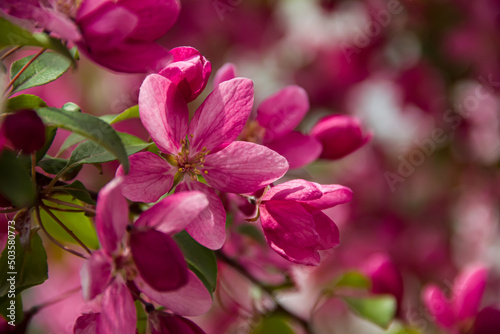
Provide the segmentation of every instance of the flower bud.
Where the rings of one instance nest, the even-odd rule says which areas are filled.
[[[43,122],[34,110],[24,109],[25,110],[20,110],[13,114],[10,114],[6,116],[0,132],[0,137],[4,137],[1,141],[5,140],[11,144],[14,149],[20,150],[25,154],[30,154],[39,150],[44,146],[45,140],[45,127]]]
[[[173,56],[173,61],[158,73],[171,81],[177,86],[187,103],[197,98],[206,86],[209,77],[211,73],[211,64],[196,49],[189,47],[180,47],[172,49],[169,53]]]

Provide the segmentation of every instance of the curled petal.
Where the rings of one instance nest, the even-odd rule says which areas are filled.
[[[311,136],[305,135],[299,132],[293,131],[282,136],[276,140],[269,142],[266,146],[275,151],[286,158],[289,164],[291,169],[302,167],[316,160],[320,156],[322,149],[322,145],[318,140]]]
[[[118,248],[118,246],[124,235],[126,227],[128,224],[128,215],[129,211],[127,202],[121,193],[121,188],[123,180],[120,178],[116,178],[100,190],[98,197],[96,209],[96,230],[98,237],[103,249],[110,255]]]
[[[320,158],[333,160],[335,159],[339,159],[355,151],[364,145],[370,140],[372,135],[363,135],[361,123],[357,118],[345,115],[333,115],[321,119],[313,128],[310,133],[314,137],[322,143],[323,149]]]
[[[196,111],[189,127],[189,135],[194,135],[190,141],[191,151],[196,152],[200,152],[205,147],[213,153],[225,147],[235,140],[241,132],[250,114],[253,104],[253,82],[245,78],[235,78],[224,82],[215,88]]]
[[[73,328],[73,334],[93,334],[98,333],[98,325],[100,321],[100,313],[89,313],[87,314],[83,314],[77,318]]]
[[[288,163],[284,157],[264,146],[248,142],[242,142],[238,141],[232,143],[224,149],[216,153],[207,156],[203,175],[208,183],[214,188],[224,192],[241,193],[250,193],[264,187],[282,177],[288,171]]]
[[[294,180],[288,181],[270,188],[265,194],[261,201],[278,200],[301,201],[305,201],[319,199],[323,194],[320,189],[316,185],[318,184],[300,179],[296,179]]]
[[[132,230],[130,233],[130,249],[136,266],[143,280],[151,287],[157,291],[170,291],[178,289],[186,284],[188,279],[188,269],[182,253],[173,239],[166,234],[153,229],[149,229],[144,231],[138,230]]]
[[[330,249],[339,245],[340,241],[340,234],[339,230],[337,226],[327,215],[320,211],[316,211],[311,214],[315,224],[315,228],[320,238],[318,246],[318,250],[323,250]]]
[[[126,285],[122,282],[116,279],[106,290],[103,295],[101,303],[101,308],[102,308],[97,334],[107,334],[111,333],[130,334],[135,334],[137,318],[135,305],[132,297]]]
[[[309,206],[317,210],[322,210],[333,207],[340,204],[344,204],[351,201],[353,195],[352,190],[344,186],[332,184],[330,185],[323,185],[315,183],[316,186],[323,192],[323,196],[318,199],[310,200],[304,202]]]
[[[226,63],[217,71],[214,77],[214,88],[220,85],[222,82],[230,80],[236,77],[236,68],[234,64],[230,63]]]
[[[186,102],[173,82],[162,76],[155,74],[150,74],[144,81],[140,89],[139,98],[139,108],[141,121],[153,140],[163,153],[176,154],[180,149],[180,142],[185,139],[187,133],[188,119],[189,115]]]
[[[154,311],[149,314],[149,322],[152,334],[176,334],[180,333],[187,334],[205,334],[205,332],[193,322],[188,319],[179,316],[158,311]]]
[[[430,314],[435,318],[437,323],[441,326],[448,329],[452,328],[455,324],[457,320],[452,308],[452,302],[446,298],[442,292],[438,287],[434,285],[430,285],[425,288],[423,294],[423,300]]]
[[[386,254],[376,254],[369,258],[365,266],[365,271],[372,281],[372,293],[379,294],[392,294],[396,299],[400,305],[403,295],[403,279],[400,272],[396,266]]]
[[[221,248],[224,243],[225,239],[226,214],[222,202],[213,189],[200,182],[187,181],[178,185],[175,192],[181,194],[184,192],[202,192],[208,201],[208,206],[186,227],[186,231],[197,241],[204,246],[213,250]]]
[[[309,109],[309,102],[307,94],[305,90],[298,86],[292,85],[284,88],[278,92],[264,100],[259,106],[257,120],[260,125],[266,129],[264,139],[264,143],[268,143],[279,138],[297,127],[302,120]]]
[[[476,265],[478,266],[471,267],[464,271],[456,280],[454,286],[454,292],[456,296],[455,306],[455,310],[458,320],[464,320],[473,317],[477,314],[485,289],[488,272],[487,268],[481,265]]]
[[[206,195],[198,191],[185,192],[177,193],[169,196],[157,203],[149,209],[143,212],[135,223],[136,226],[147,226],[166,234],[174,234],[183,230],[197,218],[209,206],[209,202]]]
[[[135,278],[135,282],[141,291],[155,302],[165,307],[169,310],[178,315],[193,316],[204,314],[210,309],[212,302],[211,296],[204,285],[195,274],[190,271],[188,273],[188,283],[178,290],[170,292],[159,292],[155,290],[146,283],[139,277]]]
[[[84,264],[80,272],[82,284],[83,299],[90,300],[94,298],[105,290],[111,278],[112,260],[105,252],[100,250],[93,253],[89,260]]]
[[[270,201],[260,205],[260,218],[265,236],[272,249],[286,259],[296,263],[308,265],[318,265],[320,260],[318,250],[320,243],[320,237],[315,229],[315,223],[312,216],[298,203],[290,201]]]
[[[118,168],[116,175],[123,177],[122,194],[127,198],[133,201],[151,203],[156,201],[171,189],[173,182],[175,171],[166,161],[154,153],[148,152],[140,152],[129,156],[130,168],[128,175],[124,173],[122,166]]]

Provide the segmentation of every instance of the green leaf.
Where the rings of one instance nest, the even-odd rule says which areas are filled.
[[[12,299],[7,297],[0,306],[0,312],[1,316],[9,322],[13,321],[15,318],[14,324],[19,324],[23,319],[24,314],[23,309],[22,299],[20,294],[18,294]],[[10,317],[6,316],[10,315]]]
[[[362,289],[369,289],[371,286],[371,280],[367,277],[361,273],[357,271],[346,271],[343,275],[336,279],[333,288],[337,288],[346,287]]]
[[[26,251],[22,246],[17,235],[14,244],[7,244],[0,257],[0,304],[4,303],[6,299],[10,298],[11,284],[7,279],[14,278],[15,286],[15,294],[36,285],[42,284],[48,277],[47,256],[40,237],[36,233],[31,236],[31,251]],[[8,251],[15,251],[15,266],[12,268],[8,258]]]
[[[116,159],[114,156],[100,146],[90,141],[85,141],[76,147],[72,153],[69,162],[70,165],[83,164],[108,162]],[[127,156],[138,152],[149,146],[150,144],[145,142],[139,138],[129,134],[117,132],[118,136],[120,137],[125,149]]]
[[[6,109],[12,111],[24,109],[34,109],[44,107],[48,106],[41,98],[35,95],[27,94],[22,94],[8,99],[6,105]]]
[[[364,297],[360,298],[356,297],[342,297],[350,309],[361,317],[383,328],[388,328],[395,315],[397,303],[394,297],[390,295],[378,295],[380,296]]]
[[[256,328],[251,331],[251,334],[294,334],[294,332],[288,323],[288,319],[282,316],[275,315],[265,318],[258,324]]]
[[[217,264],[215,255],[213,251],[197,243],[187,232],[183,231],[173,237],[181,250],[190,268],[200,279],[211,293],[216,289],[217,272]]]
[[[39,150],[36,153],[36,160],[37,162],[41,160],[45,155],[51,146],[55,137],[57,132],[57,128],[52,126],[48,126],[46,127],[45,128],[45,143],[43,147]]]
[[[80,181],[77,180],[72,183],[66,186],[61,187],[61,191],[62,190],[68,193],[77,199],[84,202],[92,205],[96,205],[95,201],[91,196],[88,190],[87,189]]]
[[[137,323],[136,325],[138,333],[142,334],[146,332],[147,325],[148,319],[148,314],[145,310],[143,305],[138,299],[135,303],[136,310],[137,316]]]
[[[71,133],[66,139],[59,150],[58,155],[60,154],[69,148],[85,140],[86,138],[80,135],[73,133]]]
[[[92,220],[82,212],[69,212],[52,210],[52,213],[70,230],[88,247],[92,249],[97,249],[99,244],[95,229]],[[49,214],[42,209],[41,214],[42,222],[48,233],[58,240],[68,242],[74,244],[78,244]],[[53,195],[53,198],[76,205],[82,206],[85,204],[76,199],[72,195],[62,194]],[[75,210],[76,208],[54,203],[49,201],[45,201],[45,204],[61,209]]]
[[[13,88],[11,94],[29,88],[43,85],[53,81],[58,78],[68,70],[71,64],[71,61],[63,56],[52,52],[45,52],[32,62],[13,83]],[[18,73],[18,72],[35,56],[31,55],[16,61],[11,65],[11,81]]]
[[[38,166],[40,166],[46,173],[56,175],[65,168],[68,164],[68,160],[66,159],[55,158],[48,156],[47,156],[43,158],[43,159],[39,161]],[[78,172],[81,168],[81,166],[77,166],[70,169],[65,173],[68,174],[73,174],[74,172]]]
[[[128,155],[117,132],[107,123],[91,115],[78,112],[73,112],[52,108],[40,108],[36,110],[46,125],[51,125],[66,129],[83,136],[101,146],[114,155],[121,163],[124,166],[125,172],[128,172],[129,166]]]
[[[119,122],[122,121],[133,118],[140,118],[138,105],[129,108],[117,115],[107,115],[101,116],[101,118],[110,124],[114,124]]]
[[[27,207],[31,205],[35,202],[36,196],[35,188],[31,182],[30,174],[28,170],[21,160],[17,159],[15,154],[13,152],[4,149],[0,155],[0,193],[12,202],[17,207]]]
[[[64,46],[60,40],[49,36],[45,33],[32,33],[20,27],[5,19],[0,17],[0,31],[3,31],[0,35],[0,49],[1,49],[7,46],[35,46],[56,51],[72,61],[74,66],[76,64],[73,57],[68,49]]]

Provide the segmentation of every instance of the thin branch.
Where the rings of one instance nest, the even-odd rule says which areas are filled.
[[[8,208],[10,209],[6,209],[0,210],[0,213],[10,213],[15,212],[21,210],[18,208]]]
[[[81,209],[64,209],[51,206],[44,204],[45,207],[50,209],[52,210],[64,212],[73,212],[82,213],[86,212],[85,210]]]
[[[63,205],[85,211],[94,215],[96,214],[96,211],[90,208],[89,208],[75,204],[60,200],[52,198],[44,198],[44,200],[50,201],[55,203],[58,204]]]
[[[36,205],[35,210],[36,214],[39,225],[44,232],[51,241],[59,247],[68,252],[84,259],[88,259],[87,258],[86,256],[63,245],[48,233],[43,224],[41,219],[39,207],[37,206]]]
[[[21,48],[23,47],[21,46],[16,46],[5,53],[0,57],[0,61],[3,60]]]
[[[33,58],[28,61],[20,70],[15,76],[9,83],[7,86],[4,91],[4,95],[7,94],[7,93],[10,88],[14,83],[27,68],[40,56],[47,50],[45,49],[43,49],[33,56]]]
[[[251,282],[265,292],[266,292],[276,305],[276,311],[282,313],[296,321],[301,325],[308,334],[315,334],[309,322],[288,310],[277,300],[271,287],[267,286],[261,282],[250,273],[242,266],[239,263],[228,257],[221,251],[215,251],[217,258],[230,266],[234,269],[241,274]]]
[[[92,251],[71,231],[63,222],[52,213],[50,209],[43,204],[41,204],[42,209],[48,213],[51,217],[53,219],[77,242],[89,255],[92,255]]]

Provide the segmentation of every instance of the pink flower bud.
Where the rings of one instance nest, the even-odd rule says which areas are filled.
[[[173,61],[158,73],[171,81],[177,86],[187,103],[197,98],[206,86],[209,77],[211,73],[211,64],[196,49],[189,47],[180,47],[172,49],[169,53],[173,56]]]
[[[7,115],[0,131],[0,137],[2,137],[12,144],[13,148],[17,150],[21,150],[24,154],[31,154],[42,148],[45,142],[45,127],[43,122],[34,110],[24,109],[16,112],[16,113]]]

